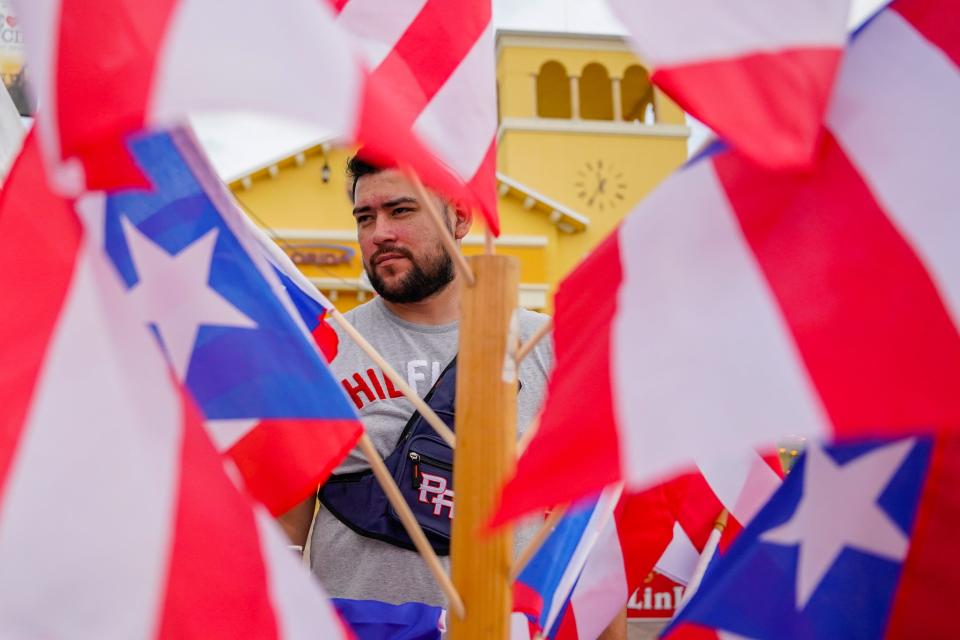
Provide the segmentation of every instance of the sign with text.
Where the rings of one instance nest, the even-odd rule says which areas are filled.
[[[25,53],[23,33],[15,14],[12,4],[9,0],[0,0],[0,77],[18,110],[21,115],[31,115],[35,109],[31,95],[27,88],[27,68],[25,62]]]
[[[655,571],[650,573],[639,588],[632,593],[627,605],[627,613],[628,619],[643,619],[664,620],[672,618],[683,595],[684,586]]]
[[[350,246],[318,243],[314,244],[288,244],[283,247],[293,263],[299,266],[305,266],[309,265],[322,266],[350,265],[356,251]]]

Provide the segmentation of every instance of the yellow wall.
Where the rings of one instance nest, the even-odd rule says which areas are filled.
[[[546,60],[562,62],[568,74],[577,75],[590,62],[604,65],[611,77],[622,77],[624,69],[639,63],[618,38],[509,33],[499,35],[497,68],[501,123],[498,148],[498,172],[521,186],[501,192],[498,203],[503,237],[497,252],[517,256],[521,262],[521,300],[536,308],[550,311],[553,287],[595,246],[601,241],[641,198],[685,160],[687,132],[682,111],[662,95],[656,94],[657,121],[655,125],[627,122],[536,117],[536,74]],[[350,264],[301,267],[343,311],[369,298],[365,291],[356,291],[361,268],[344,172],[350,149],[325,149],[318,145],[299,158],[291,157],[269,169],[261,169],[229,185],[257,223],[281,235],[281,247],[307,243],[339,244],[355,250]],[[463,247],[466,254],[483,251],[479,226]],[[570,218],[551,213],[556,206],[572,211],[575,219]],[[321,181],[323,163],[329,164],[329,182]]]
[[[350,150],[334,148],[326,154],[330,166],[329,183],[324,183],[321,178],[324,155],[320,148],[314,148],[307,156],[303,165],[299,167],[291,158],[280,164],[277,176],[273,179],[265,168],[252,175],[253,187],[246,190],[239,180],[231,185],[241,202],[272,228],[354,230],[354,222],[350,210],[345,174],[346,161],[350,156]]]

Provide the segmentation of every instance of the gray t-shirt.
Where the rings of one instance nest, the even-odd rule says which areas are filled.
[[[442,593],[417,553],[356,534],[321,506],[314,522],[310,546],[310,565],[332,597],[371,599],[394,603],[414,601],[435,605],[445,604]],[[380,297],[345,313],[349,320],[422,397],[428,393],[439,375],[456,354],[458,347],[458,322],[440,326],[415,324],[402,320],[387,309]],[[381,455],[388,456],[396,446],[402,429],[414,411],[413,406],[395,390],[381,370],[344,334],[338,330],[340,341],[338,354],[331,365],[334,374],[341,382],[360,413],[367,431]],[[518,431],[522,434],[541,406],[548,372],[554,362],[550,339],[543,339],[531,354],[520,363],[519,378],[522,384],[518,397]],[[517,317],[521,342],[526,340],[548,317],[522,309]],[[335,472],[352,472],[369,468],[361,453],[355,449]],[[524,545],[537,527],[527,527],[516,534],[516,547]]]

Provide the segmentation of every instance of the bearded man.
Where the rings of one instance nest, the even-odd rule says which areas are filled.
[[[461,280],[415,187],[400,170],[377,168],[355,157],[349,162],[348,171],[361,256],[366,273],[378,296],[345,314],[350,321],[423,398],[458,351]],[[316,501],[310,500],[280,519],[295,544],[304,544],[312,520],[313,526],[309,552],[311,567],[331,596],[399,603],[412,601],[444,606],[444,597],[418,553],[353,530],[323,506],[314,514]],[[367,431],[382,456],[387,457],[397,446],[401,432],[415,410],[411,404],[396,391],[381,370],[345,335],[340,335],[339,353],[330,366],[359,411]],[[553,355],[549,341],[544,339],[519,366],[518,429],[521,434],[538,411]],[[469,214],[435,193],[430,194],[458,243],[466,236],[472,223]],[[545,320],[546,316],[522,309],[518,316],[520,339],[526,341]],[[369,469],[361,453],[353,451],[335,473],[334,480]],[[517,535],[516,546],[521,548],[530,537],[530,526]],[[443,501],[439,515],[452,514],[453,506]]]

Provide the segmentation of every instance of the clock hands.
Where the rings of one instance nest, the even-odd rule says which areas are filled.
[[[614,164],[609,164],[605,167],[602,158],[594,162],[586,162],[583,169],[577,170],[577,175],[580,179],[575,182],[575,186],[579,191],[576,196],[585,201],[587,206],[592,207],[597,204],[602,212],[608,206],[612,209],[616,208],[617,202],[625,199],[622,190],[626,189],[626,185],[623,181],[623,172],[616,169]],[[588,182],[593,182],[594,188],[588,196]],[[586,176],[594,173],[594,178],[592,181]]]

